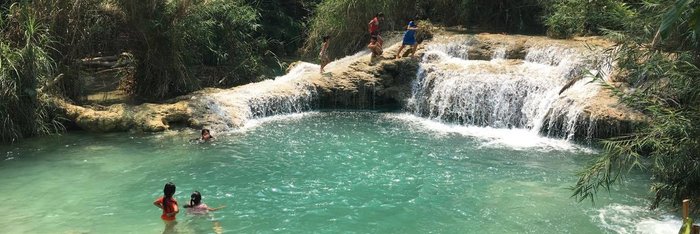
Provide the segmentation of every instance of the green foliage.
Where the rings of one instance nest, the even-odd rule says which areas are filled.
[[[54,63],[49,55],[53,41],[49,34],[46,26],[38,20],[33,11],[26,4],[13,4],[6,10],[9,14],[3,14],[0,21],[0,29],[3,33],[0,37],[0,142],[12,142],[28,136],[43,135],[58,132],[64,129],[58,117],[54,115],[50,103],[44,93],[45,84],[54,79]]]
[[[381,0],[330,0],[324,1],[317,6],[315,14],[310,24],[309,35],[304,47],[304,51],[308,54],[316,54],[321,43],[321,38],[325,35],[331,36],[331,42],[328,49],[331,56],[339,56],[349,54],[355,52],[360,48],[364,48],[369,39],[368,23],[377,13],[382,12],[385,14],[385,21],[380,25],[382,32],[404,29],[408,19],[415,15],[414,7],[417,1],[413,0],[403,1]]]
[[[121,10],[125,13],[127,25],[131,27],[133,40],[130,46],[136,59],[134,79],[135,89],[131,91],[140,98],[147,100],[157,100],[170,97],[191,91],[198,87],[196,80],[192,78],[188,72],[184,62],[185,32],[177,30],[178,23],[188,12],[191,5],[191,1],[141,0],[118,0]]]
[[[677,6],[666,0],[643,6],[639,12],[642,16],[633,29],[640,29],[659,27],[657,19],[664,18],[676,18],[672,20],[664,20],[659,30],[630,30],[618,34],[618,38],[622,43],[616,49],[616,61],[631,87],[626,91],[611,86],[607,86],[627,104],[648,116],[646,124],[637,127],[632,134],[603,141],[605,152],[580,174],[579,180],[574,187],[574,195],[581,200],[592,198],[600,189],[609,190],[611,186],[623,179],[627,171],[637,168],[652,174],[652,183],[651,189],[655,194],[652,209],[665,202],[678,206],[683,198],[700,199],[700,107],[700,74],[698,53],[700,49],[697,43],[687,41],[696,38],[697,33],[689,27],[693,14],[700,6],[691,4],[681,12],[677,12]],[[659,37],[656,32],[665,32],[665,36]],[[659,40],[657,47],[650,42]],[[662,6],[666,10],[659,11]]]
[[[184,42],[187,46],[183,48],[184,57],[187,65],[226,66],[230,70],[220,83],[224,85],[247,83],[263,72],[262,58],[268,43],[264,38],[256,37],[256,33],[261,29],[258,11],[240,1],[225,1],[217,0],[193,5],[188,12],[176,26],[176,29],[184,34]]]
[[[268,46],[269,50],[279,56],[296,56],[297,52],[304,42],[306,29],[308,20],[312,13],[312,11],[321,0],[305,0],[283,1],[251,0],[245,0],[248,4],[259,12],[261,28],[259,37],[265,37],[268,42]]]
[[[495,30],[515,32],[537,32],[542,28],[540,18],[546,4],[541,0],[461,0],[457,1],[439,0],[330,0],[321,2],[317,7],[314,16],[310,24],[309,35],[304,47],[304,52],[308,55],[314,55],[318,50],[320,43],[320,38],[324,35],[331,35],[331,42],[329,48],[331,55],[337,57],[352,53],[366,46],[369,37],[368,28],[368,23],[376,13],[381,12],[385,13],[385,21],[381,26],[383,32],[394,31],[403,31],[408,19],[425,19],[448,26],[459,25],[474,27],[489,28]]]
[[[545,23],[548,28],[547,32],[549,36],[557,38],[566,38],[579,35],[599,34],[605,30],[621,30],[634,19],[635,13],[625,1],[615,0],[594,0],[590,1],[570,0],[554,0],[545,19]]]

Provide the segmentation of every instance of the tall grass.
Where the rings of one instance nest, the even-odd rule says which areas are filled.
[[[622,30],[631,23],[635,23],[634,18],[636,17],[635,12],[627,1],[615,0],[597,0],[589,1],[567,0],[551,0],[551,4],[547,8],[548,12],[545,21],[548,36],[556,38],[566,38],[574,36],[589,35],[601,35],[604,31],[615,30]]]
[[[13,142],[25,137],[37,135],[43,135],[62,131],[63,127],[51,106],[49,101],[44,92],[45,85],[55,78],[55,65],[50,55],[51,46],[53,41],[45,24],[39,21],[32,10],[27,5],[19,4],[13,4],[6,9],[0,21],[0,31],[4,33],[0,35],[0,142]]]

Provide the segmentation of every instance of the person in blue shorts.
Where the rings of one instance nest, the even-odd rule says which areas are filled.
[[[412,52],[411,57],[414,57],[417,48],[416,33],[416,32],[418,28],[417,24],[411,19],[408,24],[407,29],[404,34],[403,39],[402,45],[400,47],[397,53],[396,58],[397,59],[401,57],[401,52],[406,45],[410,45],[411,47]]]

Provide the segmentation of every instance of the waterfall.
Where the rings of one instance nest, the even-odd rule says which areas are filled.
[[[318,65],[309,63],[300,63],[293,68],[286,74],[273,79],[249,84],[232,89],[213,93],[209,95],[202,95],[199,101],[208,109],[207,119],[213,126],[209,126],[219,131],[225,131],[235,129],[245,124],[247,120],[275,115],[297,113],[311,110],[315,108],[315,101],[317,97],[316,88],[307,80],[301,78],[305,75],[311,72],[316,72],[320,69]]]
[[[408,100],[407,107],[413,114],[435,120],[471,126],[526,129],[550,136],[572,139],[583,127],[590,132],[593,127],[590,121],[585,121],[582,114],[586,103],[600,91],[599,85],[590,83],[590,79],[576,79],[587,75],[589,70],[594,70],[609,73],[610,67],[593,61],[600,61],[602,54],[585,54],[580,50],[561,45],[531,46],[526,51],[525,57],[520,59],[506,59],[508,51],[505,47],[492,48],[489,60],[481,60],[469,59],[475,46],[475,40],[460,41],[428,46],[420,64],[417,76],[413,84],[412,97]],[[575,82],[561,94],[561,89],[570,82]]]

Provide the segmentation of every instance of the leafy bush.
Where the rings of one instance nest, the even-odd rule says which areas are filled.
[[[47,83],[53,81],[55,68],[53,60],[49,55],[51,47],[54,43],[45,24],[38,20],[34,11],[26,5],[20,4],[13,4],[6,10],[9,14],[3,14],[0,20],[0,46],[0,142],[12,142],[29,136],[49,134],[63,130],[60,120],[54,113],[44,91]]]
[[[594,0],[590,1],[570,0],[554,0],[549,10],[549,14],[546,17],[545,23],[548,28],[547,32],[549,36],[557,38],[566,38],[579,35],[599,34],[605,30],[621,30],[633,20],[635,14],[625,2],[617,0]]]
[[[183,32],[184,39],[183,57],[186,65],[227,66],[229,71],[220,83],[225,86],[250,82],[263,72],[263,55],[266,51],[268,41],[263,37],[258,37],[256,34],[261,28],[258,12],[253,8],[240,1],[227,1],[217,0],[193,5],[188,12],[176,26],[176,30]]]

